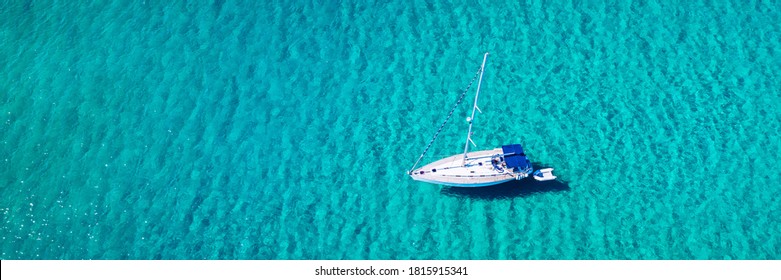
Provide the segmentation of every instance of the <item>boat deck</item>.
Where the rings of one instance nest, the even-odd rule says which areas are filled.
[[[495,168],[491,161],[491,156],[504,153],[500,147],[496,149],[471,152],[465,166],[462,166],[463,154],[457,154],[434,162],[415,170],[410,174],[413,179],[420,181],[444,185],[470,187],[475,187],[493,185],[512,180],[514,180],[519,173],[513,173],[508,170]]]

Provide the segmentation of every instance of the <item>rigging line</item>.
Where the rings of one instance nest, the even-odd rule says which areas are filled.
[[[425,155],[444,127],[451,117],[454,112],[462,101],[466,94],[469,90],[474,82],[479,76],[483,69],[482,65],[475,74],[473,78],[468,85],[459,98],[456,103],[451,110],[445,120],[439,128],[424,150],[410,170],[409,168],[408,174],[412,174],[411,173],[419,163]]]

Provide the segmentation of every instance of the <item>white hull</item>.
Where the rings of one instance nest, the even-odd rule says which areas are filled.
[[[463,154],[458,154],[429,164],[411,172],[410,176],[415,180],[435,184],[458,187],[482,187],[495,185],[514,180],[522,179],[527,177],[532,169],[514,172],[507,168],[503,168],[492,163],[492,156],[501,156],[503,152],[501,148],[496,149],[470,152],[469,157],[464,165]]]
[[[495,181],[483,183],[464,183],[450,182],[436,181],[432,181],[424,179],[414,179],[423,182],[448,186],[455,187],[484,187],[496,185],[514,180],[514,178],[510,178],[503,180],[499,181]]]

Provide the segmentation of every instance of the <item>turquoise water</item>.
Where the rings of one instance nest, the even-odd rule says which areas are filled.
[[[781,259],[781,20],[781,4],[774,1],[686,1],[590,3],[559,1],[472,1],[465,3],[410,1],[340,3],[292,1],[285,5],[259,1],[120,1],[0,1],[0,230],[2,259]],[[509,143],[523,143],[534,161],[555,168],[561,182],[549,184],[524,182],[477,190],[453,189],[417,182],[405,176],[479,65],[485,51],[490,53],[473,140],[483,149]],[[424,163],[462,150],[472,91],[426,157]]]

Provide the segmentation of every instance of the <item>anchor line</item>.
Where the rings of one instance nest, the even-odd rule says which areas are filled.
[[[412,172],[422,159],[430,148],[433,143],[437,138],[440,133],[446,124],[452,116],[452,115],[462,101],[474,82],[479,76],[481,71],[483,70],[482,65],[475,74],[473,78],[468,85],[464,90],[460,96],[456,103],[450,111],[444,122],[441,125],[433,137],[429,142],[427,146],[414,164],[410,170],[409,168],[408,174],[411,174]]]

